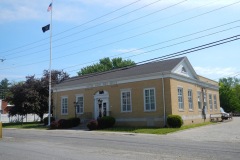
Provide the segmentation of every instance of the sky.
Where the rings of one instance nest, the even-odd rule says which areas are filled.
[[[57,70],[62,70],[70,74],[70,76],[76,76],[78,71],[83,67],[97,63],[99,59],[107,57],[113,58],[120,57],[138,62],[171,54],[238,35],[240,34],[240,1],[236,0],[128,0],[115,1],[109,0],[54,0],[52,7],[52,22],[51,31],[42,32],[42,27],[51,23],[51,12],[46,12],[51,0],[0,0],[0,80],[6,78],[12,82],[24,81],[26,76],[35,75],[37,78],[42,76],[44,70],[49,69],[50,55],[50,34],[52,30],[52,52],[51,68]],[[229,76],[239,78],[240,70],[240,65],[239,61],[240,57],[240,40],[235,40],[230,42],[209,48],[182,55],[187,57],[195,70],[200,75],[218,81],[217,79]]]

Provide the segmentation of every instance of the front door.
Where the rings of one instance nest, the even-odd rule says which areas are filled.
[[[98,91],[94,96],[94,103],[95,101],[94,106],[94,118],[96,119],[100,117],[100,118],[106,116],[110,115],[109,114],[109,97],[108,92],[104,91],[103,94],[101,91],[99,95]]]

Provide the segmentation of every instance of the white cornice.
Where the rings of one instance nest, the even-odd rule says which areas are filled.
[[[76,85],[72,85],[59,87],[55,87],[53,88],[53,92],[69,91],[73,90],[82,89],[89,89],[102,86],[101,87],[113,85],[130,83],[142,81],[158,79],[163,78],[170,78],[193,84],[206,88],[217,90],[219,89],[219,87],[211,84],[200,81],[198,79],[194,79],[180,75],[174,73],[166,72],[159,72],[157,73],[147,74],[143,75],[127,77],[120,78],[114,79],[109,79],[109,81],[101,81],[89,83],[80,84]]]

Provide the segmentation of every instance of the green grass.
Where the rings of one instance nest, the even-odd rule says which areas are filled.
[[[180,128],[157,128],[141,127],[115,127],[102,130],[101,131],[118,132],[123,132],[136,133],[153,134],[166,134],[179,131],[189,129],[198,127],[207,125],[212,124],[214,123],[210,122],[204,122],[206,123],[195,124],[183,126]]]
[[[19,123],[4,123],[2,124],[3,128],[11,128],[26,129],[48,129],[48,127],[43,125],[42,123],[36,122],[27,122],[21,123],[21,122]]]

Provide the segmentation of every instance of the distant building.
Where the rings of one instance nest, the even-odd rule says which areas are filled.
[[[64,119],[76,116],[83,120],[96,119],[99,117],[111,115],[116,119],[116,125],[125,126],[154,126],[163,127],[166,123],[166,117],[171,114],[180,115],[183,119],[185,124],[199,123],[209,119],[210,114],[219,113],[220,106],[219,97],[219,91],[218,83],[212,80],[197,75],[191,64],[186,57],[167,60],[149,63],[132,67],[128,67],[105,72],[79,76],[68,79],[53,87],[54,96],[54,114],[57,119]]]
[[[9,110],[14,106],[9,104],[5,101],[0,99],[0,109],[2,114],[8,114]]]

